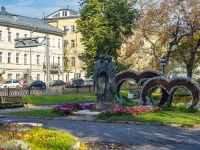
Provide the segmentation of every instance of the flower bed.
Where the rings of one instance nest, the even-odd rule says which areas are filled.
[[[128,107],[118,108],[110,109],[103,111],[98,115],[101,116],[105,116],[120,115],[129,115],[127,114],[137,115],[146,114],[158,111],[162,111],[162,109],[160,107],[156,106],[147,106],[141,105],[139,106]]]
[[[22,124],[18,123],[3,123],[5,124],[0,124],[0,150],[25,150],[38,149],[47,150],[64,149],[68,149],[76,143],[76,140],[72,135],[59,131],[50,130],[44,129],[40,126],[34,126],[33,124],[25,123]]]
[[[56,105],[53,109],[53,111],[60,114],[64,116],[67,115],[72,115],[74,111],[88,109],[90,109],[90,104],[86,103],[69,103],[71,104],[67,103],[69,104],[64,104],[57,106]]]

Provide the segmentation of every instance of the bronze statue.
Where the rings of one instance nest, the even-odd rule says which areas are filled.
[[[108,55],[107,58],[107,68],[108,76],[107,91],[107,95],[106,102],[109,103],[114,103],[115,97],[115,92],[116,94],[115,88],[115,86],[116,88],[114,79],[115,75],[115,64],[112,60],[112,56],[110,55]]]
[[[99,56],[99,61],[97,61],[94,67],[93,73],[94,87],[95,93],[97,96],[96,103],[104,103],[106,99],[107,91],[108,74],[107,69],[107,62],[105,62],[104,57],[103,53],[102,55],[101,53]]]

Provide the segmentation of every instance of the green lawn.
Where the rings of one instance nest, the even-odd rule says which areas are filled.
[[[142,115],[135,116],[131,115],[124,115],[118,116],[116,115],[107,117],[103,116],[104,117],[100,117],[97,119],[101,119],[109,121],[128,121],[143,122],[158,123],[162,123],[177,124],[183,126],[188,126],[192,127],[196,125],[200,124],[200,116],[198,116],[194,114],[187,114],[174,112],[170,112],[162,111],[164,112],[159,112]]]
[[[47,95],[31,96],[24,96],[23,98],[28,101],[28,104],[35,105],[39,105],[56,104],[73,103],[78,102],[93,101],[97,98],[96,97],[94,93],[89,93],[90,92],[86,93],[71,93],[65,94],[51,95]]]
[[[57,113],[53,112],[52,109],[37,109],[39,110],[34,110],[22,111],[12,112],[6,113],[6,115],[17,116],[32,116],[37,117],[35,116],[40,117],[63,117]]]

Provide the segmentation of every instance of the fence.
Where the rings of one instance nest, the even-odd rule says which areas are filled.
[[[44,89],[39,88],[19,89],[14,89],[8,88],[6,89],[0,89],[0,96],[20,96],[37,95],[47,95],[46,90]],[[86,85],[88,86],[74,86],[58,87],[50,87],[49,89],[49,93],[48,93],[49,95],[58,94],[74,93],[89,92],[93,92],[92,86],[90,85]]]

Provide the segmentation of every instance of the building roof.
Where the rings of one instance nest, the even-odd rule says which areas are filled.
[[[46,33],[59,35],[61,36],[65,34],[64,31],[61,30],[51,25],[44,22],[44,20],[36,18],[32,18],[18,15],[8,13],[4,11],[5,12],[0,11],[0,25],[11,27],[21,28],[22,29],[30,30],[34,29],[36,31]]]
[[[76,13],[78,14],[74,16],[79,16],[79,12],[71,9],[65,8],[67,9],[60,9],[52,13],[45,17],[46,18],[48,18],[52,15],[57,13],[58,12],[63,11],[67,11]],[[61,17],[57,17],[55,18],[59,18]]]

